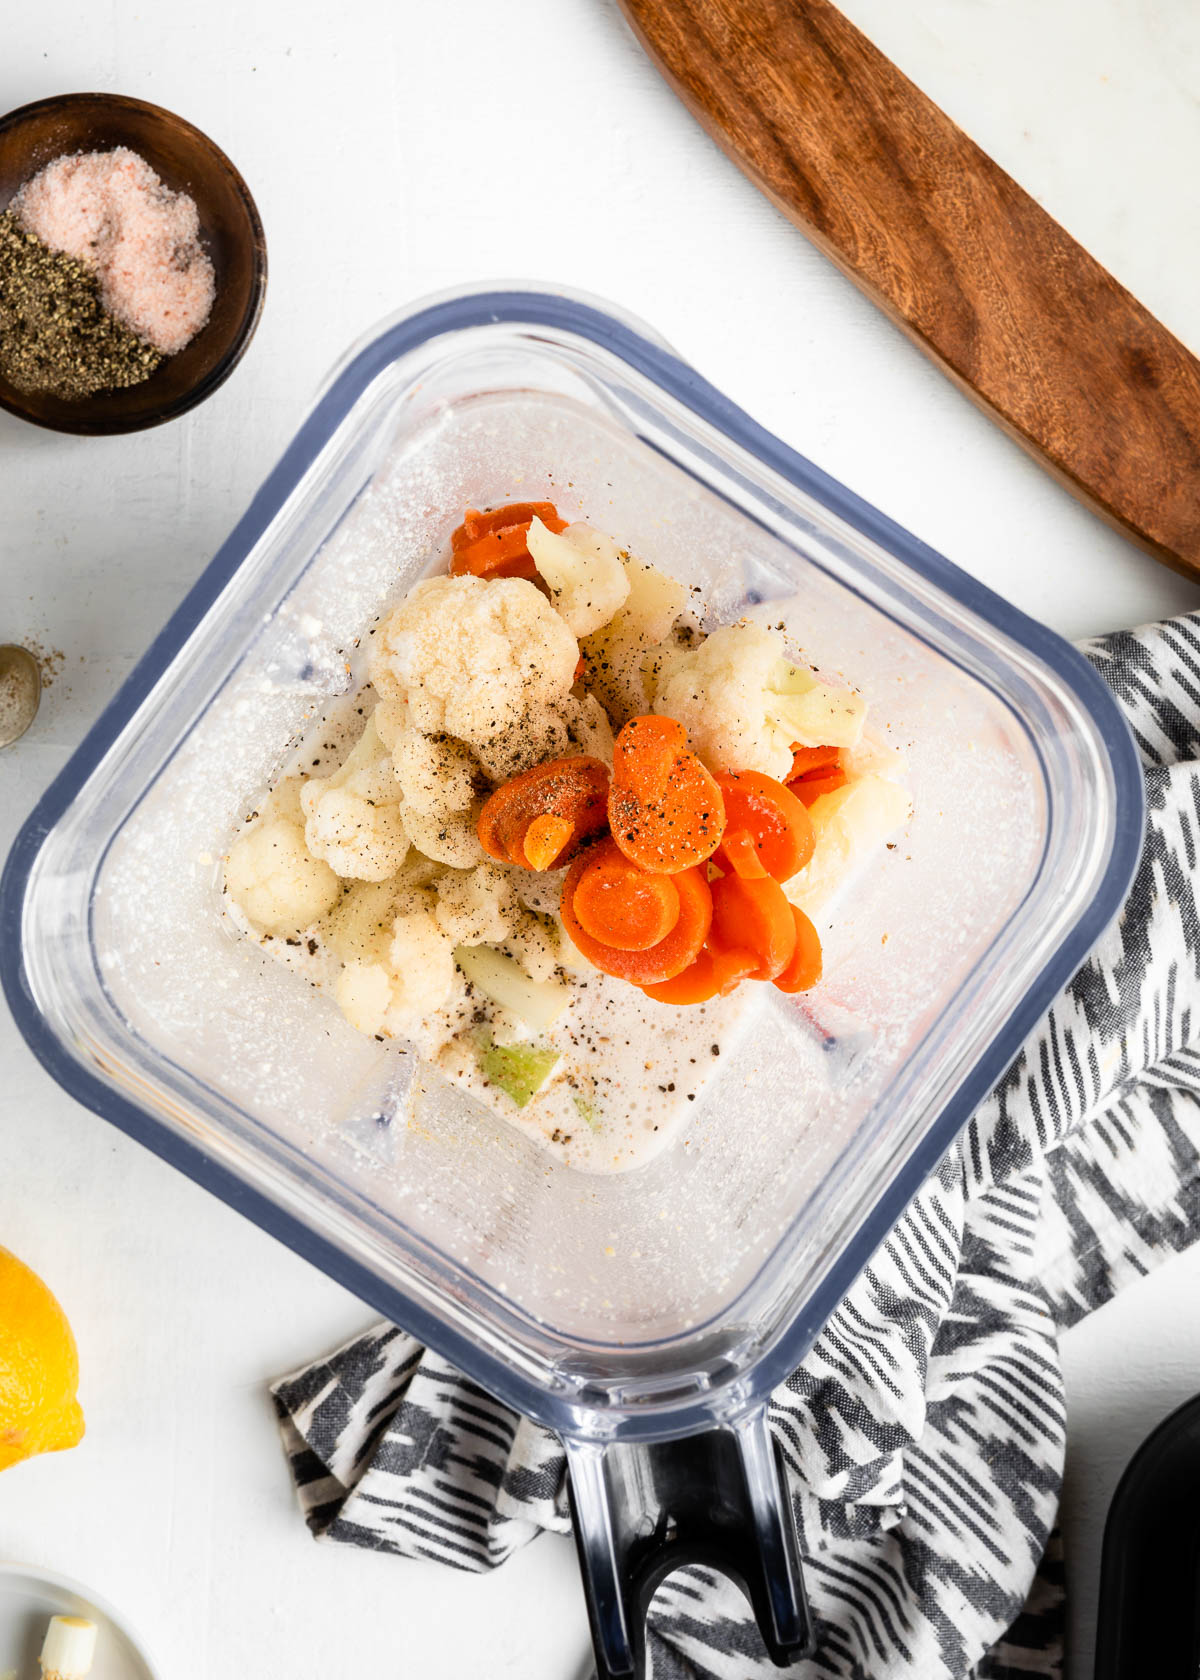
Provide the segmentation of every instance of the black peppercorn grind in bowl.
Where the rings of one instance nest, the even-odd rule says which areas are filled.
[[[254,334],[265,297],[267,266],[265,239],[256,207],[243,179],[225,154],[196,127],[160,107],[119,95],[84,93],[56,97],[22,107],[0,119],[0,315],[8,328],[6,354],[0,370],[0,407],[20,417],[59,431],[102,436],[140,430],[180,416],[215,391],[233,371]],[[200,244],[212,266],[215,285],[211,314],[193,339],[175,354],[163,356],[100,308],[96,283],[84,264],[30,239],[10,207],[21,188],[56,158],[126,148],[145,161],[169,190],[188,194],[197,205]]]

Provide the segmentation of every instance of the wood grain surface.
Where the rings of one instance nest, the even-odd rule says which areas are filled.
[[[640,41],[692,113],[753,182],[981,406],[1090,507],[1172,567],[1200,576],[1200,362],[827,0],[618,0]]]

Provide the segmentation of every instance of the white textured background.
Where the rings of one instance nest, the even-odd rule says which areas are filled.
[[[31,639],[65,656],[34,734],[0,760],[0,848],[243,509],[331,361],[374,319],[427,291],[483,277],[558,279],[608,296],[641,314],[717,384],[788,441],[1031,612],[1073,636],[1200,604],[1200,590],[1161,570],[1079,508],[981,417],[751,190],[668,95],[607,0],[240,0],[111,0],[103,6],[47,0],[6,10],[0,110],[56,92],[92,88],[128,92],[175,108],[211,133],[246,174],[267,226],[272,275],[263,326],[240,371],[203,409],[164,430],[124,440],[66,440],[0,417],[0,639]],[[547,1539],[487,1580],[311,1544],[295,1513],[265,1394],[265,1380],[355,1330],[369,1316],[347,1295],[76,1106],[41,1074],[5,1019],[0,1025],[0,1239],[45,1273],[68,1306],[80,1340],[89,1435],[79,1451],[19,1467],[0,1483],[0,1553],[80,1575],[124,1608],[179,1680],[258,1674],[421,1674],[431,1680],[571,1680],[587,1644],[570,1545]],[[1187,0],[848,0],[848,13],[1197,351],[1200,347],[1200,232],[1191,211],[1200,133],[1200,10]],[[1152,1424],[1200,1387],[1200,1323],[1193,1309],[1200,1257],[1176,1261],[1066,1339],[1072,1436],[1067,1513],[1077,1636],[1074,1675],[1089,1676],[1095,1569],[1104,1510],[1122,1464]]]

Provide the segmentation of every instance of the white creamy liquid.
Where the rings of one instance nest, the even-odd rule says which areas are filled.
[[[496,1022],[497,1043],[535,1040],[560,1052],[560,1060],[542,1089],[523,1107],[483,1076],[476,1052],[479,1033],[490,1029],[496,1014],[489,1000],[471,988],[471,1024],[435,1055],[423,1060],[411,1086],[409,1119],[417,1119],[432,1082],[445,1079],[522,1132],[564,1164],[587,1173],[621,1173],[645,1164],[686,1131],[705,1084],[718,1070],[720,1057],[755,1012],[755,987],[743,986],[732,997],[684,1007],[656,1003],[627,982],[603,975],[570,950],[570,1002],[549,1031],[539,1035],[514,1030],[512,1021]],[[348,754],[374,704],[374,691],[366,687],[344,698],[306,731],[289,755],[273,786],[289,778],[331,775]],[[319,921],[292,938],[258,934],[235,903],[226,898],[227,914],[239,933],[323,992],[331,991],[342,964],[325,946]],[[538,909],[556,909],[565,870],[523,880],[537,888]],[[394,1055],[411,1055],[419,1046],[397,1044]],[[270,795],[259,806],[268,809]]]
[[[686,1145],[688,1123],[703,1089],[755,1011],[752,987],[743,987],[730,997],[685,1007],[656,1003],[630,984],[592,970],[574,979],[570,1005],[542,1040],[561,1052],[561,1060],[549,1082],[522,1108],[484,1079],[469,1045],[457,1038],[441,1052],[432,1070],[463,1089],[572,1168],[591,1173],[623,1172],[645,1164],[682,1134]]]

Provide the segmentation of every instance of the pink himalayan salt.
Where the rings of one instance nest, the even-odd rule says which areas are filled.
[[[165,355],[174,355],[184,348],[208,320],[215,292],[213,266],[200,245],[197,207],[192,197],[169,190],[142,156],[123,146],[112,151],[59,156],[23,185],[10,206],[24,227],[53,249],[78,259],[97,272],[103,306],[116,318]]]

